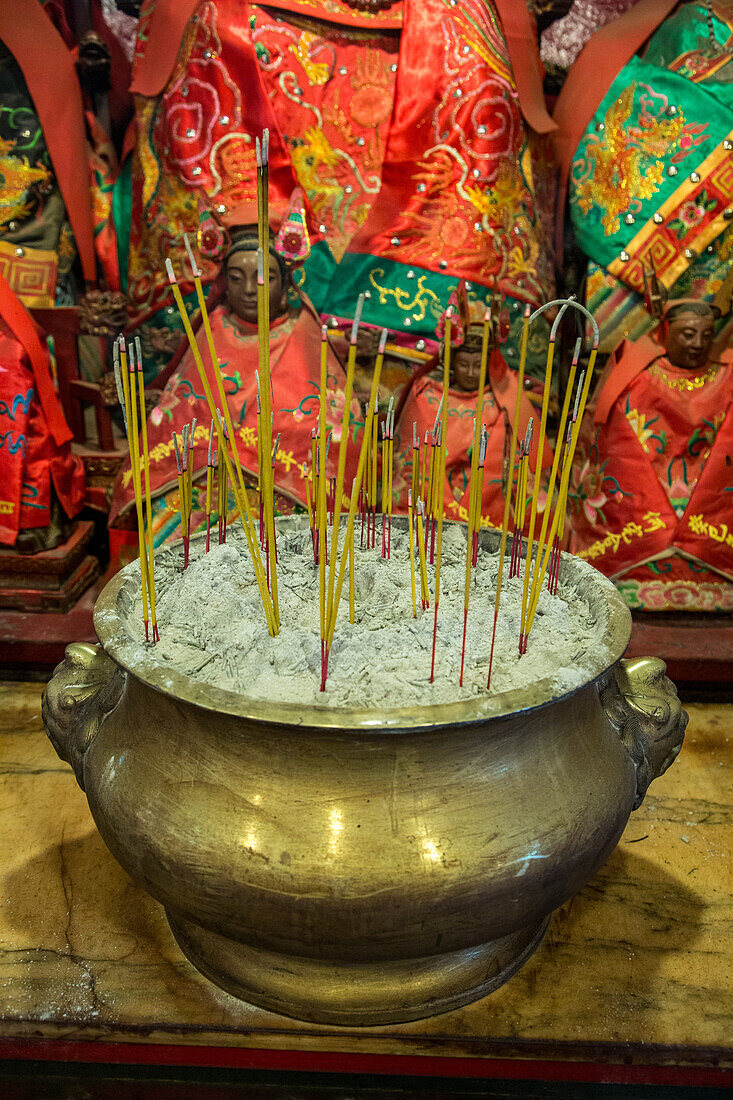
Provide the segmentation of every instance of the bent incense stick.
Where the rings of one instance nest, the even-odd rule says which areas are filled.
[[[459,684],[463,686],[463,677],[467,626],[470,595],[470,580],[474,554],[475,499],[478,477],[478,467],[486,374],[491,315],[488,308],[484,313],[483,333],[477,405],[474,419],[473,442],[469,478],[469,498],[464,595],[464,615]]]
[[[145,405],[141,342],[139,337],[135,337],[135,345],[138,389],[140,406],[141,434],[143,446],[143,468],[145,487],[147,545],[148,579],[148,591],[150,603],[150,615],[152,631],[152,640],[155,644],[159,639],[159,633],[157,624],[156,603],[154,548],[150,480],[150,466],[147,431],[147,421]],[[130,360],[132,364],[133,357],[131,348]]]
[[[433,643],[432,648],[430,682],[434,682],[436,643],[437,639],[437,627],[440,593],[444,499],[447,453],[447,418],[448,402],[447,397],[449,389],[451,349],[452,307],[448,306],[446,313],[443,382],[442,417],[439,433],[439,442],[440,450],[437,459],[437,550],[435,574]]]
[[[148,610],[150,595],[145,525],[143,515],[140,454],[139,446],[138,409],[135,362],[133,346],[128,347],[128,363],[130,446],[131,460],[135,492],[135,500],[138,525],[138,541],[140,564],[146,641],[150,641]]]
[[[227,478],[231,481],[255,574],[268,626],[268,631],[274,635],[277,631],[270,594],[267,586],[256,533],[252,517],[237,448],[234,443],[235,437],[218,361],[214,360],[213,367],[224,410],[224,421],[218,414],[201,356],[175,275],[171,261],[168,257],[165,262],[167,274],[205,395],[211,417],[215,418],[220,461],[223,457]],[[231,457],[223,432],[224,422],[232,440],[232,452]],[[204,300],[202,312],[205,327],[208,319]],[[238,476],[235,481],[234,470]]]
[[[356,475],[353,481],[347,524],[347,537],[339,561],[337,580],[327,637],[327,650],[330,651],[333,639],[348,556],[347,541],[353,546],[353,532],[357,501],[365,470],[367,442],[372,437],[372,424],[377,415],[378,389],[387,337],[387,330],[383,329],[381,334],[364,428]],[[335,554],[338,548],[334,548]]]

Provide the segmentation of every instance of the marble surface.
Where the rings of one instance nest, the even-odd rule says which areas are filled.
[[[7,1037],[226,1045],[310,1051],[570,1059],[665,1064],[729,1065],[733,1062],[731,848],[733,705],[689,705],[690,723],[682,753],[674,766],[654,784],[604,869],[572,900],[555,913],[543,944],[521,971],[491,997],[451,1013],[408,1024],[354,1030],[298,1023],[240,1002],[208,983],[182,956],[169,931],[162,909],[131,882],[104,846],[69,767],[58,759],[44,734],[40,714],[41,684],[0,684],[0,1034]]]

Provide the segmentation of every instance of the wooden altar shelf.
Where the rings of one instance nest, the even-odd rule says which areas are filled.
[[[52,611],[61,613],[70,611],[81,595],[99,575],[99,561],[86,552],[94,532],[94,524],[87,521],[75,522],[71,536],[53,549],[25,555],[10,548],[0,548],[0,608],[25,612]]]
[[[71,642],[97,642],[93,624],[93,613],[94,605],[102,584],[99,579],[84,591],[70,610],[64,613],[50,611],[42,612],[0,611],[0,667],[15,675],[19,672],[37,671],[41,676],[48,673],[63,659],[66,647]]]
[[[733,683],[733,626],[730,615],[724,614],[646,613],[634,612],[631,640],[625,656],[632,657],[653,655],[662,658],[667,665],[667,674],[676,684],[703,683],[718,683],[722,685]]]
[[[520,971],[494,994],[462,1009],[413,1023],[355,1029],[302,1023],[247,1005],[216,988],[189,964],[174,942],[162,908],[131,882],[104,845],[69,766],[59,760],[41,729],[39,684],[0,684],[0,834],[3,839],[4,880],[0,905],[0,1058],[138,1065],[203,1066],[345,1073],[598,1082],[677,1086],[689,1097],[697,1086],[717,1087],[732,1083],[733,927],[730,876],[733,805],[733,706],[693,703],[684,746],[676,763],[651,788],[608,861],[580,893],[554,914],[542,945]]]

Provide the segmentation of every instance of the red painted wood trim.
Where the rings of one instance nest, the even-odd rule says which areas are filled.
[[[715,1066],[603,1064],[589,1062],[418,1055],[371,1054],[180,1045],[96,1042],[73,1042],[65,1040],[0,1039],[0,1057],[5,1059],[147,1065],[197,1066],[206,1067],[351,1074],[372,1074],[494,1079],[524,1079],[553,1081],[703,1086],[721,1087],[733,1083],[733,1069]]]

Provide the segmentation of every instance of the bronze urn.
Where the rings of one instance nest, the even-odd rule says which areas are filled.
[[[131,639],[120,610],[141,578],[136,562],[111,579],[96,603],[95,626],[101,645],[72,645],[44,693],[45,727],[59,755],[72,765],[103,839],[130,876],[164,906],[175,938],[188,959],[211,980],[242,999],[285,1015],[331,1024],[371,1025],[410,1020],[455,1008],[492,992],[519,968],[541,941],[552,912],[574,895],[607,859],[651,781],[666,769],[680,750],[687,719],[660,659],[621,660],[630,635],[630,613],[609,581],[564,553],[560,578],[577,585],[607,622],[604,652],[588,681],[572,693],[554,697],[547,680],[519,690],[438,706],[402,707],[376,712],[254,702],[158,665],[154,650]],[[495,533],[482,531],[483,545],[495,545]],[[183,556],[178,545],[157,554]]]

